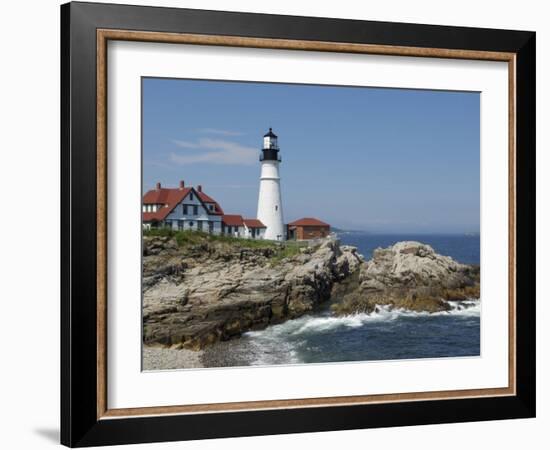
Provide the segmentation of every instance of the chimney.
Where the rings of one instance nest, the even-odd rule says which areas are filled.
[[[197,186],[198,192],[202,192],[202,185],[199,185]]]
[[[162,183],[158,182],[156,184],[156,190],[160,190],[161,188],[161,184]]]
[[[182,179],[179,183],[179,187],[180,191],[182,189],[184,189],[185,185],[184,179],[183,181]]]

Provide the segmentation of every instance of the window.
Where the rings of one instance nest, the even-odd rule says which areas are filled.
[[[193,201],[194,197],[192,191],[190,194],[190,200]]]
[[[192,221],[189,222],[189,227],[192,228],[193,228],[194,222]]]
[[[227,228],[227,233],[230,234],[231,234],[232,230],[232,228],[233,227],[229,226]]]
[[[188,214],[188,205],[185,205],[184,203],[183,208],[183,214],[186,215]]]
[[[275,211],[278,211],[278,205],[275,205]]]
[[[193,215],[198,215],[198,207],[197,205],[193,205]]]
[[[198,220],[197,225],[198,230],[202,231],[203,229],[203,221],[199,221]]]
[[[209,207],[212,212],[214,209],[214,205],[210,204]]]

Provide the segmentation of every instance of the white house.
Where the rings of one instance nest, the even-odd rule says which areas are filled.
[[[184,181],[180,181],[179,188],[162,188],[160,183],[157,183],[156,188],[147,192],[143,197],[142,208],[142,219],[145,228],[161,226],[170,227],[175,230],[196,230],[218,234],[222,233],[222,220],[223,210],[216,201],[203,192],[200,184],[196,189],[192,187],[185,187]]]
[[[247,238],[258,239],[264,239],[265,237],[266,226],[258,219],[243,219],[245,232]]]
[[[243,238],[260,239],[264,238],[266,228],[261,221],[254,219],[245,219],[240,215],[226,215],[218,202],[203,192],[201,184],[196,188],[186,187],[184,181],[180,181],[179,188],[163,188],[160,183],[156,183],[156,188],[147,192],[143,197],[142,208],[142,219],[144,228],[159,227],[168,227],[174,230],[192,230]]]
[[[243,238],[247,237],[245,229],[244,220],[241,215],[229,214],[224,214],[222,217],[222,233],[229,236]]]

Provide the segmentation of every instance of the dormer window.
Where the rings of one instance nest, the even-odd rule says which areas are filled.
[[[159,210],[162,206],[163,205],[157,204],[144,204],[143,207],[143,212],[155,212]]]

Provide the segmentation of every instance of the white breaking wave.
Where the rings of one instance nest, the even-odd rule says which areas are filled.
[[[281,324],[271,326],[264,330],[248,332],[246,335],[252,337],[260,337],[268,333],[275,335],[298,335],[313,331],[321,331],[330,330],[339,327],[358,328],[369,322],[393,321],[401,317],[414,317],[455,316],[480,317],[481,305],[479,299],[459,302],[448,302],[452,310],[429,313],[431,312],[417,312],[399,308],[393,308],[388,305],[377,305],[372,313],[361,313],[343,316],[307,316],[287,321]]]
[[[339,317],[333,316],[305,316],[276,325],[270,326],[263,330],[246,332],[244,336],[250,338],[250,342],[254,349],[255,360],[253,364],[263,365],[280,364],[295,364],[301,362],[297,349],[303,342],[299,337],[313,333],[320,333],[341,328],[359,328],[369,323],[382,322],[391,322],[403,317],[425,317],[448,316],[480,317],[481,303],[478,299],[458,302],[448,302],[451,308],[450,310],[431,313],[427,312],[416,312],[400,308],[393,308],[388,305],[377,305],[372,313],[361,313]],[[274,352],[265,349],[278,349]]]

